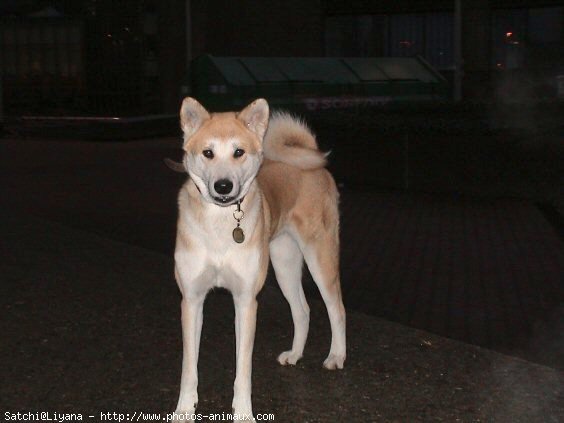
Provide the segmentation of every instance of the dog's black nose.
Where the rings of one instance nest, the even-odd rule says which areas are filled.
[[[221,195],[225,195],[230,194],[233,188],[233,184],[230,180],[226,179],[220,179],[214,183],[214,188],[217,193]]]

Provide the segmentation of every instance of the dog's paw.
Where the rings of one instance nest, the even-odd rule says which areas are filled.
[[[290,351],[286,351],[281,353],[278,357],[277,360],[280,364],[284,366],[287,365],[295,365],[297,362],[302,356],[301,354],[296,353],[291,350]]]
[[[250,394],[246,395],[241,394],[239,395],[236,394],[233,399],[232,406],[232,412],[234,417],[234,421],[246,421],[255,422],[252,410],[252,404]]]
[[[193,393],[188,395],[181,400],[177,406],[177,408],[173,414],[173,417],[172,421],[179,422],[190,422],[196,420],[196,416],[195,411],[197,407],[198,401],[198,397],[197,393]]]
[[[324,362],[323,365],[326,369],[332,370],[339,369],[343,369],[344,365],[345,357],[345,355],[333,354],[329,354],[329,355]]]

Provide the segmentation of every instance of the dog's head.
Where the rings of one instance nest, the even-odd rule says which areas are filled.
[[[183,163],[186,170],[198,188],[204,200],[220,206],[233,205],[245,196],[259,169],[262,162],[262,141],[268,125],[269,115],[269,104],[263,99],[257,99],[240,112],[216,113],[211,114],[195,99],[188,97],[183,101],[180,113],[181,128],[184,134],[183,148],[185,152]]]

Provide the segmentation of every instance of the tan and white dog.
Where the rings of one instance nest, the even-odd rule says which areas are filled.
[[[328,369],[343,368],[346,352],[345,327],[345,311],[342,301],[339,273],[339,240],[338,193],[333,179],[325,167],[326,155],[319,151],[314,137],[303,123],[287,114],[279,113],[269,119],[269,106],[264,99],[256,100],[240,112],[210,114],[193,98],[185,98],[180,113],[181,125],[184,135],[184,154],[183,166],[190,176],[178,194],[179,211],[175,257],[175,276],[183,297],[181,305],[183,338],[183,354],[181,386],[176,413],[194,413],[198,400],[197,388],[198,378],[197,368],[204,300],[208,291],[214,287],[224,287],[232,292],[235,308],[236,352],[236,376],[234,384],[233,410],[239,417],[246,415],[252,421],[251,388],[252,355],[255,333],[257,306],[256,297],[264,284],[270,256],[278,283],[290,306],[294,324],[294,336],[291,350],[279,354],[278,360],[282,365],[295,364],[302,356],[309,328],[309,308],[302,288],[301,277],[304,258],[325,302],[331,324],[332,338],[329,354],[323,364]]]

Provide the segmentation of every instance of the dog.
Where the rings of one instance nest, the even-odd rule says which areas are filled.
[[[289,303],[294,326],[294,335],[291,349],[280,354],[277,359],[281,365],[294,365],[302,356],[309,328],[309,309],[301,283],[302,269],[304,259],[325,303],[329,316],[332,336],[329,354],[323,364],[326,369],[342,369],[346,355],[346,320],[340,285],[338,192],[333,178],[325,168],[326,155],[319,150],[314,136],[303,122],[286,113],[278,112],[271,117],[267,100],[257,99],[239,112],[209,113],[197,100],[188,97],[183,100],[180,113],[184,155],[182,166],[189,176],[178,195],[179,210],[175,254],[175,277],[182,295],[181,316],[183,339],[183,355],[180,393],[176,413],[186,415],[194,414],[198,401],[198,377],[197,368],[204,302],[207,292],[214,287],[224,287],[232,293],[235,309],[236,355],[236,373],[232,406],[234,415],[253,421],[251,395],[252,352],[254,343],[257,309],[256,297],[265,282],[270,257],[281,291]]]

